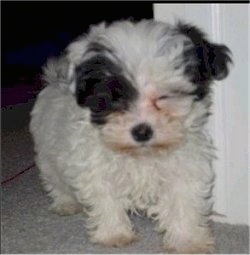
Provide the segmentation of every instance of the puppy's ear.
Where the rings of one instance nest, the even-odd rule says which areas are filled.
[[[43,74],[42,78],[44,83],[44,85],[59,86],[62,90],[66,90],[66,91],[70,90],[74,95],[75,91],[74,72],[74,66],[69,60],[65,54],[60,55],[62,56],[49,58],[47,62],[43,67]]]
[[[232,52],[224,45],[211,43],[207,40],[205,35],[197,28],[194,26],[186,24],[180,22],[177,26],[178,31],[182,34],[186,36],[190,39],[192,43],[191,48],[190,45],[184,51],[184,60],[187,64],[186,69],[186,74],[190,76],[193,82],[197,84],[205,84],[214,79],[216,80],[220,80],[226,77],[229,71],[228,66],[232,61],[230,56]],[[191,58],[194,61],[190,61]]]

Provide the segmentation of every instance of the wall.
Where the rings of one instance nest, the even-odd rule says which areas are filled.
[[[249,172],[248,165],[248,106],[248,95],[249,47],[248,25],[249,21],[249,5],[245,4],[162,4],[154,4],[154,19],[174,23],[180,18],[185,21],[193,23],[203,29],[213,41],[226,44],[232,50],[234,64],[231,68],[230,75],[224,80],[216,83],[214,97],[214,113],[208,125],[208,129],[213,137],[218,150],[217,154],[219,158],[214,165],[217,176],[217,180],[214,191],[215,199],[215,210],[220,213],[226,215],[225,221],[232,223],[248,223],[248,206],[249,202],[248,189]]]

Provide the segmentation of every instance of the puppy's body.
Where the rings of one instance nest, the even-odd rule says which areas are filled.
[[[217,51],[221,56],[220,60],[209,57],[207,65],[211,70],[204,70],[206,62],[202,68],[202,61],[197,61],[196,40],[203,40],[202,34],[196,34],[195,38],[190,39],[185,26],[172,27],[165,24],[151,21],[143,21],[136,24],[128,22],[118,22],[108,27],[101,25],[93,28],[87,36],[80,38],[69,46],[66,56],[49,64],[45,72],[48,85],[40,94],[32,112],[31,131],[34,137],[37,162],[45,188],[53,200],[52,209],[59,214],[72,214],[85,209],[88,214],[88,226],[91,240],[102,244],[119,246],[124,245],[135,239],[135,233],[127,215],[128,211],[135,212],[141,209],[157,222],[157,230],[164,233],[164,245],[168,250],[182,253],[212,251],[213,239],[208,226],[208,219],[212,206],[211,191],[215,174],[212,169],[213,149],[211,142],[204,133],[203,128],[206,122],[211,102],[208,86],[211,80],[225,77],[227,71],[226,62],[230,60],[223,46],[214,45],[213,54]],[[210,43],[204,51],[209,51]],[[203,72],[198,74],[197,68]]]

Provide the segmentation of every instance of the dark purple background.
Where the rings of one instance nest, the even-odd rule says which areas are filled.
[[[50,56],[58,56],[70,41],[82,33],[87,31],[90,24],[95,24],[104,20],[108,22],[119,19],[133,18],[135,20],[139,20],[143,18],[153,18],[153,12],[152,3],[142,2],[94,2],[73,1],[67,2],[59,1],[53,2],[49,1],[43,2],[28,2],[20,1],[16,2],[1,2],[2,30],[2,86],[1,93],[2,97],[1,104],[2,107],[26,103],[34,98],[41,89],[41,67]]]

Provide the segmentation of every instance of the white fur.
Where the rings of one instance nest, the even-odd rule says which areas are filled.
[[[210,96],[202,101],[195,103],[190,99],[166,103],[166,108],[172,107],[174,112],[180,116],[177,122],[181,125],[178,132],[173,126],[167,133],[163,132],[163,126],[167,128],[169,122],[160,123],[161,118],[156,116],[153,110],[148,110],[147,101],[147,92],[152,87],[156,87],[156,93],[168,92],[174,84],[178,87],[184,86],[187,91],[193,86],[182,76],[181,69],[174,70],[172,61],[182,50],[183,37],[170,38],[172,47],[163,50],[170,53],[168,58],[156,57],[158,46],[153,43],[161,32],[163,25],[159,24],[151,27],[146,20],[135,27],[129,22],[116,23],[112,26],[106,29],[104,24],[93,28],[89,35],[85,35],[69,46],[68,61],[71,65],[67,74],[62,80],[51,79],[58,64],[55,63],[47,68],[46,75],[49,85],[41,92],[33,109],[30,127],[35,142],[36,160],[45,187],[53,201],[52,208],[59,214],[72,214],[84,209],[88,215],[87,225],[91,240],[108,245],[125,245],[135,238],[134,230],[126,211],[136,212],[145,211],[148,216],[155,220],[158,231],[163,233],[164,247],[177,252],[190,252],[209,251],[213,241],[208,225],[208,217],[211,211],[212,203],[212,195],[211,191],[214,179],[214,173],[211,166],[214,155],[214,150],[209,138],[204,134],[203,129],[205,122],[202,117],[210,104]],[[114,119],[104,128],[95,128],[90,122],[90,113],[88,109],[79,107],[73,94],[73,66],[82,63],[86,44],[94,38],[100,38],[117,50],[118,58],[129,71],[133,70],[133,74],[136,78],[135,86],[141,91],[141,96],[122,124],[113,123]],[[120,140],[136,146],[129,134],[129,130],[132,126],[141,121],[150,122],[155,130],[162,134],[159,139],[165,139],[168,132],[174,137],[176,131],[182,138],[180,144],[173,148],[158,150],[147,148],[141,148],[139,153],[128,153],[117,150],[109,149],[106,145],[105,135],[115,132],[115,125],[123,131]]]

